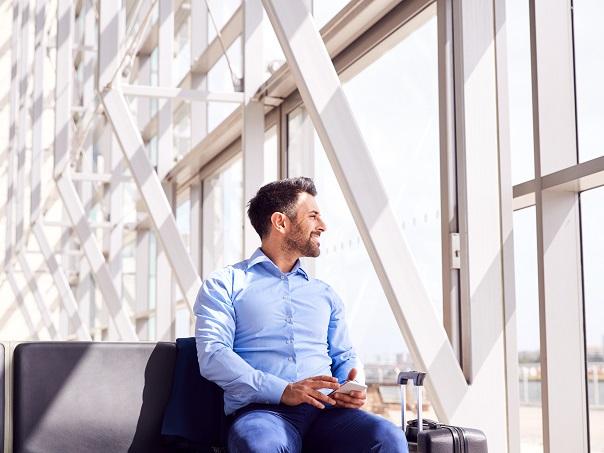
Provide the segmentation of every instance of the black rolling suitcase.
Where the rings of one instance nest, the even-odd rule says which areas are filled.
[[[487,453],[487,443],[486,436],[480,430],[453,426],[439,423],[422,417],[422,399],[421,388],[425,377],[425,373],[414,371],[408,371],[399,373],[398,382],[401,387],[402,412],[402,427],[405,431],[410,452],[425,453]],[[405,422],[405,388],[409,380],[413,381],[416,388],[418,419]]]

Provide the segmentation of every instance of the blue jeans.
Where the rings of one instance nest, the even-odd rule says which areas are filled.
[[[330,407],[322,410],[306,404],[297,406],[253,404],[236,411],[228,435],[228,453],[274,453],[278,452],[299,453],[303,451],[314,453],[360,452],[407,453],[408,449],[403,431],[387,420],[362,410]]]

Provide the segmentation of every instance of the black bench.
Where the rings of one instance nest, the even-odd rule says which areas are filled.
[[[183,339],[178,345],[187,344],[187,356],[180,353],[179,373],[174,374],[177,357],[176,343],[105,343],[83,342],[44,342],[22,343],[15,347],[13,365],[12,444],[14,453],[102,453],[135,452],[156,453],[179,451],[174,445],[189,447],[188,451],[214,451],[196,444],[194,448],[177,436],[162,437],[162,424],[167,406],[173,411],[186,411],[177,415],[177,419],[195,410],[198,417],[201,403],[211,411],[211,423],[206,423],[199,429],[215,438],[222,422],[222,398],[216,386],[199,377],[193,339]],[[169,432],[175,434],[175,423],[170,423]],[[174,378],[179,382],[171,397]],[[188,369],[189,376],[182,376],[183,366]]]

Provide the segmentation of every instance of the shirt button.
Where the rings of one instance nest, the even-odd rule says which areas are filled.
[[[292,357],[288,357],[289,362],[290,361],[293,361],[293,358]]]
[[[281,278],[283,281],[285,278],[285,276],[282,275]]]

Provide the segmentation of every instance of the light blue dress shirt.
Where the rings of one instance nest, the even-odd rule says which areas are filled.
[[[287,384],[318,375],[335,376],[339,382],[345,381],[352,367],[360,368],[360,364],[352,347],[345,322],[343,303],[330,286],[320,280],[309,277],[298,261],[290,273],[284,273],[258,248],[249,259],[215,272],[203,283],[195,302],[197,352],[201,375],[224,388],[225,414],[229,414],[250,403],[278,404]]]

